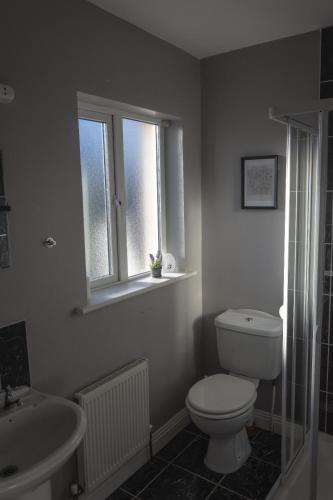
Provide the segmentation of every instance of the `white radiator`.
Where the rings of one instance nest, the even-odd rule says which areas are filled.
[[[87,418],[87,430],[83,441],[78,451],[79,481],[86,495],[99,486],[131,458],[149,444],[150,430],[149,407],[149,383],[148,360],[137,360],[75,394],[78,404],[85,410]]]

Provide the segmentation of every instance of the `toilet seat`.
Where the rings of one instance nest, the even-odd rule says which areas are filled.
[[[223,374],[217,374],[203,379],[193,385],[188,394],[186,401],[187,406],[195,413],[200,416],[213,419],[226,419],[233,418],[242,414],[252,407],[257,397],[256,387],[253,383],[243,379],[229,375]]]

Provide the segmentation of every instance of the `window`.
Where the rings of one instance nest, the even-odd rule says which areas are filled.
[[[162,164],[163,155],[161,125],[149,117],[111,112],[87,110],[79,106],[79,131],[83,194],[83,200],[86,258],[87,274],[93,288],[104,286],[112,282],[123,281],[145,273],[149,271],[149,253],[155,253],[162,248],[163,169]]]

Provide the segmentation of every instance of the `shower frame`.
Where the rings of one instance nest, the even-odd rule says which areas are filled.
[[[285,483],[298,460],[305,450],[309,450],[310,455],[309,500],[315,500],[317,495],[317,469],[320,369],[321,332],[322,310],[322,293],[324,269],[323,262],[326,198],[327,151],[328,133],[328,112],[333,110],[333,99],[328,99],[321,101],[303,102],[290,106],[280,106],[269,109],[269,118],[287,126],[286,196],[285,209],[285,239],[284,274],[284,309],[285,313],[283,321],[282,400],[282,467],[281,482]],[[313,239],[311,243],[311,247],[306,255],[307,263],[310,267],[310,289],[308,293],[307,313],[310,319],[311,325],[310,333],[311,337],[307,342],[311,347],[311,352],[307,359],[306,369],[310,374],[309,381],[310,385],[305,392],[310,395],[309,415],[307,417],[308,403],[304,403],[304,440],[300,448],[287,464],[286,454],[287,432],[287,383],[288,313],[287,309],[288,299],[289,251],[290,184],[291,164],[291,132],[292,128],[310,135],[315,141],[311,139],[312,147],[316,141],[317,149],[314,159],[314,151],[311,151],[312,167],[311,191],[312,197],[310,210]],[[318,128],[309,125],[301,120],[302,115],[316,114],[318,118]]]

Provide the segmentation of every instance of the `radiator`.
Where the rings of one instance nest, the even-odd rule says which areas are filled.
[[[78,450],[78,467],[80,484],[83,488],[85,493],[88,494],[99,486],[129,460],[149,444],[150,427],[149,410],[149,383],[148,360],[137,360],[75,394],[75,399],[87,414],[87,430],[82,443]]]

